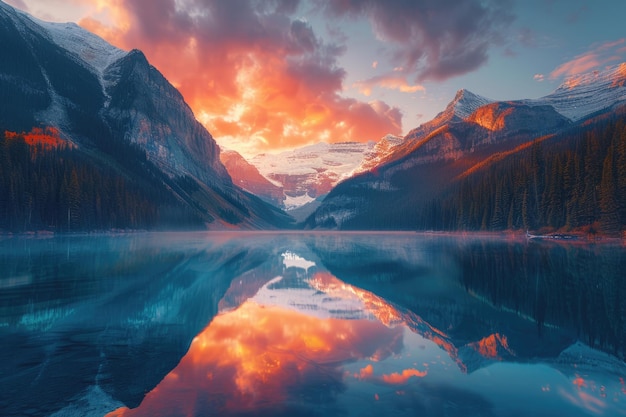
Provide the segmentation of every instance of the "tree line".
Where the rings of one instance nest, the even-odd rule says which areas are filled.
[[[549,244],[544,242],[536,244],[513,244],[504,246],[494,241],[481,241],[467,247],[461,254],[460,263],[464,272],[460,279],[467,290],[482,295],[497,307],[504,307],[532,318],[537,322],[539,332],[545,330],[545,325],[555,325],[565,329],[571,329],[584,342],[612,353],[624,359],[626,354],[626,282],[623,278],[623,272],[626,265],[626,257],[623,251],[606,248],[602,250],[586,246],[581,247]]]
[[[23,134],[12,134],[0,132],[0,230],[15,232],[39,230],[50,230],[60,232],[119,229],[151,229],[167,224],[186,226],[198,225],[198,220],[173,195],[161,180],[144,166],[149,165],[144,153],[129,144],[124,143],[110,144],[117,149],[111,151],[119,156],[118,160],[99,160],[84,151],[68,145],[52,146],[44,144],[27,144]]]
[[[528,148],[470,174],[460,180],[444,195],[433,199],[418,208],[416,219],[418,229],[465,230],[498,230],[511,229],[534,230],[583,230],[593,233],[619,234],[626,226],[626,118],[622,115],[578,128],[543,141],[537,140]]]

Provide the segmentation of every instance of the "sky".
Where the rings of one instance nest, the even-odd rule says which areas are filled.
[[[223,148],[236,150],[247,157],[266,152],[276,152],[319,142],[375,141],[387,134],[403,135],[440,113],[462,87],[490,99],[510,100],[545,96],[571,77],[626,61],[626,31],[622,20],[626,13],[626,1],[620,0],[4,0],[9,4],[46,21],[75,22],[124,50],[140,49],[182,94],[196,116]]]

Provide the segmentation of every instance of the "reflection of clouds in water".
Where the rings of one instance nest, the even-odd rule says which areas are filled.
[[[354,375],[354,377],[363,380],[368,380],[393,385],[399,385],[406,384],[410,378],[416,377],[417,378],[422,378],[427,375],[427,371],[422,371],[412,368],[405,369],[400,372],[395,372],[378,376],[375,375],[373,364],[369,364],[360,370],[359,373]]]
[[[415,239],[416,234],[320,236],[233,234],[168,235],[96,239],[86,248],[81,238],[30,242],[42,250],[29,247],[0,256],[7,278],[3,290],[15,293],[13,304],[4,306],[6,327],[35,332],[50,327],[48,334],[74,326],[43,368],[19,369],[42,349],[22,343],[4,349],[16,366],[8,368],[13,400],[27,405],[35,392],[46,392],[58,379],[55,369],[67,369],[68,382],[54,393],[58,404],[71,404],[93,379],[84,364],[105,364],[100,388],[119,404],[137,405],[145,392],[161,381],[136,410],[118,409],[117,415],[222,415],[226,414],[305,415],[501,415],[521,409],[537,416],[553,408],[569,415],[625,415],[626,387],[622,362],[580,346],[563,351],[569,339],[552,327],[539,338],[525,306],[534,302],[537,289],[551,308],[565,309],[569,298],[561,295],[564,287],[586,308],[590,324],[599,323],[612,305],[623,262],[612,266],[613,254],[553,245],[451,240],[445,237]],[[494,310],[489,297],[496,289],[503,306]],[[506,311],[514,304],[513,294],[520,299],[520,315]],[[85,334],[106,325],[108,330],[89,339]],[[208,319],[213,317],[218,301],[221,314],[205,329]],[[53,299],[47,289],[52,281],[57,286]],[[186,348],[196,335],[190,351],[180,362]],[[594,333],[609,330],[594,325]],[[455,272],[459,264],[463,266],[462,276]],[[64,271],[58,277],[49,275],[54,271]],[[84,348],[91,343],[98,351]],[[541,279],[536,287],[538,266]],[[547,258],[551,264],[536,263]]]
[[[165,409],[171,415],[192,415],[199,412],[217,412],[221,414],[277,409],[293,400],[309,402],[312,407],[318,399],[326,401],[345,389],[341,365],[354,360],[372,358],[384,359],[390,355],[399,353],[402,347],[402,327],[390,328],[380,323],[368,320],[320,319],[275,306],[263,306],[247,301],[239,309],[219,316],[193,341],[189,351],[179,364],[144,400],[139,408],[131,410],[122,407],[109,416],[143,416],[162,415]]]

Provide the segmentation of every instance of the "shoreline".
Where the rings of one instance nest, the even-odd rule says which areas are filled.
[[[10,232],[0,231],[0,238],[11,238],[15,237],[32,238],[75,237],[124,236],[155,233],[174,234],[204,234],[208,235],[229,234],[249,234],[324,235],[334,234],[353,235],[396,235],[434,237],[467,238],[472,239],[494,239],[512,241],[518,241],[551,242],[560,244],[579,245],[602,244],[610,244],[626,246],[626,235],[620,237],[601,234],[593,234],[579,232],[565,233],[528,234],[522,230],[485,231],[401,230],[343,230],[321,229],[308,230],[278,229],[202,230],[156,230],[134,229],[112,229],[108,230],[65,232],[57,232],[45,230],[38,231]]]

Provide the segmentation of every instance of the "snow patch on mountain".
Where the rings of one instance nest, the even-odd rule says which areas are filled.
[[[362,160],[365,153],[374,147],[374,142],[361,143],[355,142],[336,143],[332,144],[323,142],[275,154],[261,154],[253,157],[250,161],[265,177],[277,181],[276,178],[281,175],[312,175],[323,172],[330,174],[339,179],[349,174]]]
[[[484,97],[471,92],[470,90],[462,89],[457,92],[453,101],[449,104],[444,112],[449,112],[457,116],[462,119],[466,119],[479,108],[485,105],[493,102],[493,100]]]
[[[47,30],[54,43],[69,51],[77,54],[81,61],[89,64],[96,74],[101,75],[104,69],[127,54],[127,52],[112,45],[96,35],[87,31],[74,23],[55,23],[51,22],[37,21],[37,23]]]
[[[291,209],[302,206],[329,192],[339,182],[350,177],[363,160],[365,155],[369,154],[374,148],[375,142],[360,143],[356,142],[333,143],[322,143],[307,146],[275,154],[261,154],[254,157],[249,161],[266,178],[278,186],[283,188],[285,195],[284,208]]]
[[[293,197],[288,195],[285,196],[285,200],[283,202],[284,210],[288,211],[292,210],[296,208],[301,207],[314,201],[315,201],[315,198],[311,197],[307,194],[302,195]]]
[[[382,138],[379,142],[377,142],[373,149],[365,154],[363,159],[359,166],[349,175],[352,176],[359,173],[371,171],[381,164],[387,156],[391,154],[396,148],[404,142],[404,138],[399,136],[388,134]]]
[[[73,22],[61,23],[43,21],[19,10],[11,8],[0,2],[1,6],[6,8],[14,17],[18,17],[21,21],[17,28],[22,27],[22,24],[29,24],[25,20],[31,21],[33,25],[28,25],[30,28],[39,32],[42,27],[51,41],[60,47],[77,56],[77,62],[82,64],[87,63],[96,75],[101,75],[107,66],[125,56],[127,52],[116,47],[110,44],[98,36],[82,28]]]
[[[578,121],[594,113],[611,107],[621,102],[626,102],[626,62],[610,67],[603,71],[596,71],[572,77],[567,80],[552,93],[542,98],[521,100],[522,103],[530,105],[550,105],[558,112],[573,121]]]
[[[26,13],[0,2],[0,6],[13,21],[18,31],[28,37],[28,32],[32,31],[48,39],[57,46],[63,49],[77,63],[91,72],[99,79],[103,93],[108,100],[106,93],[106,84],[103,75],[104,71],[107,67],[125,56],[128,53],[108,43],[103,39],[73,23],[59,23],[42,21]],[[68,124],[66,108],[68,104],[67,100],[58,93],[50,81],[44,65],[41,65],[42,73],[48,86],[48,91],[52,99],[50,106],[39,115],[41,119],[59,127],[62,132]]]
[[[444,110],[431,120],[410,131],[405,137],[404,143],[397,147],[392,154],[384,162],[401,157],[411,151],[412,144],[423,139],[444,126],[454,122],[460,122],[470,117],[475,111],[481,107],[494,102],[495,101],[476,94],[468,90],[462,89],[457,92],[453,100],[448,104]]]

